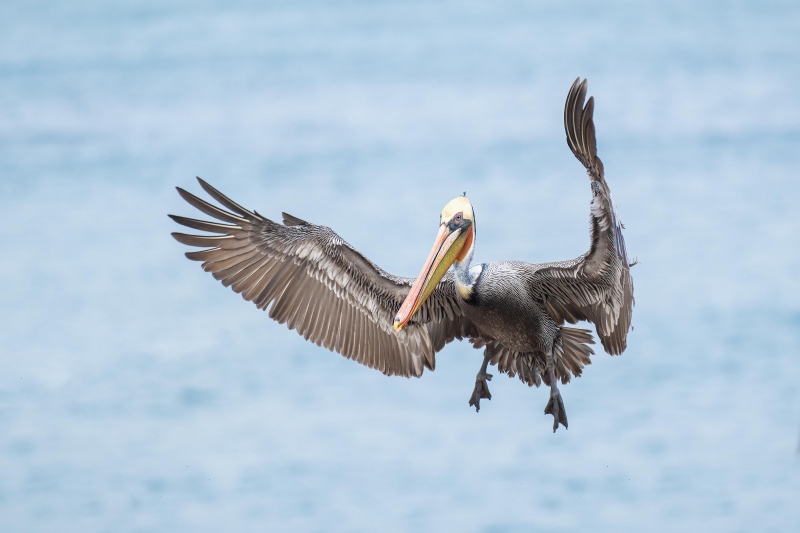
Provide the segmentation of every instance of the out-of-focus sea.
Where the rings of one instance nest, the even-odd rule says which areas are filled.
[[[9,532],[504,531],[800,531],[800,248],[800,104],[800,4],[790,1],[540,2],[206,2],[3,2],[0,6],[0,278],[0,530]],[[282,210],[329,226],[389,272],[413,277],[430,249],[443,204],[466,189],[480,221],[476,260],[517,259],[535,262],[572,258],[588,248],[588,179],[563,140],[562,111],[567,89],[577,76],[586,76],[595,99],[598,144],[632,255],[637,304],[627,350],[620,358],[598,353],[582,377],[562,388],[571,428],[553,433],[543,410],[548,393],[496,374],[491,399],[477,415],[467,404],[482,355],[465,343],[449,345],[438,357],[437,371],[416,379],[389,378],[311,344],[255,309],[184,258],[167,213],[196,215],[173,191],[176,185],[198,192],[197,174],[244,205],[276,218]]]

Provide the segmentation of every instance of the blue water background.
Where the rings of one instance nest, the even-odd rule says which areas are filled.
[[[3,2],[0,6],[0,278],[0,529],[11,532],[422,531],[506,532],[521,531],[800,531],[800,282],[800,213],[800,3],[754,1],[582,2],[209,2]],[[562,388],[571,428],[554,434],[542,412],[548,393],[496,375],[491,399],[477,415],[466,405],[482,355],[465,344],[450,345],[437,357],[437,370],[418,380],[389,378],[301,340],[185,259],[166,213],[195,215],[173,190],[175,184],[198,192],[198,174],[244,205],[276,218],[282,210],[332,228],[389,272],[413,277],[430,249],[442,205],[465,189],[476,208],[479,229],[476,260],[511,259],[542,261],[572,258],[588,248],[588,179],[564,142],[561,106],[575,77],[589,77],[601,154],[633,257],[637,307],[626,353],[613,358],[599,352],[582,377]]]

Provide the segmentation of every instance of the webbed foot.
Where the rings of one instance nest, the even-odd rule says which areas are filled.
[[[554,417],[553,428],[554,433],[558,428],[559,424],[563,425],[567,430],[568,426],[567,417],[563,401],[559,391],[557,388],[552,388],[550,398],[543,413],[552,415]]]
[[[475,388],[469,401],[469,405],[475,407],[478,413],[480,409],[480,400],[484,398],[490,400],[491,400],[491,394],[488,387],[488,381],[492,380],[492,375],[484,372],[479,372],[476,376]]]

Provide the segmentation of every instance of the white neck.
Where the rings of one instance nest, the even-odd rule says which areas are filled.
[[[469,300],[473,293],[474,286],[480,273],[480,269],[470,269],[475,248],[476,238],[476,231],[473,225],[472,229],[473,233],[472,241],[470,247],[462,261],[455,261],[454,266],[455,276],[458,292],[464,300]]]

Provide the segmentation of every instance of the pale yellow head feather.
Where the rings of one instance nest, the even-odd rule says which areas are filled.
[[[461,212],[463,217],[475,223],[473,208],[466,196],[459,196],[450,201],[443,209],[441,215],[440,223],[448,223],[457,213]]]

